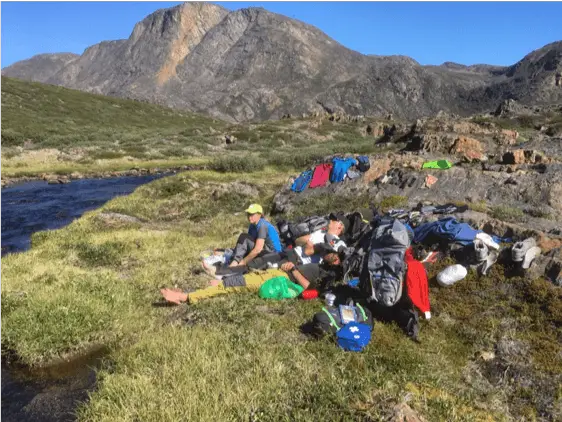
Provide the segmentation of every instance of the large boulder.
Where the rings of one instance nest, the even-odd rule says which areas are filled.
[[[470,138],[463,136],[459,136],[456,140],[454,144],[450,149],[450,153],[454,154],[459,155],[469,161],[483,161],[487,159],[484,153],[484,149],[480,141]]]

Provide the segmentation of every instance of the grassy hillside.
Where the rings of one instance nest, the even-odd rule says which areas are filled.
[[[191,113],[178,111],[141,102],[94,95],[59,87],[2,77],[2,145],[3,177],[36,176],[44,173],[69,174],[75,171],[86,174],[101,171],[121,170],[136,167],[172,167],[182,164],[202,164],[216,161],[210,166],[219,170],[258,169],[268,164],[284,167],[298,168],[330,153],[343,152],[365,153],[375,150],[373,138],[364,136],[365,125],[295,119],[257,124],[231,125],[221,121]],[[236,137],[236,144],[227,145],[224,138],[225,133]]]

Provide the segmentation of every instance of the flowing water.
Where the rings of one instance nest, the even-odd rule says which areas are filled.
[[[80,216],[85,212],[99,207],[112,198],[131,193],[134,189],[164,175],[148,175],[101,179],[85,179],[73,181],[67,184],[49,184],[43,181],[35,181],[12,186],[2,189],[1,194],[1,241],[2,255],[24,251],[31,247],[30,237],[34,232],[61,228]],[[88,394],[95,386],[95,368],[99,366],[107,352],[103,347],[99,347],[76,359],[37,371],[2,363],[1,392],[1,421],[21,422],[26,421],[40,422],[71,421],[75,419],[75,409],[79,403],[87,400]]]

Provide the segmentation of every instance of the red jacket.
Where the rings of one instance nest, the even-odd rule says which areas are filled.
[[[314,188],[324,186],[328,181],[333,164],[331,163],[324,163],[326,164],[321,164],[315,167],[312,179],[309,185],[309,188]]]
[[[408,296],[416,307],[425,314],[426,319],[430,319],[430,307],[428,283],[426,271],[424,265],[413,257],[412,248],[409,248],[405,254],[405,260],[408,266],[408,269],[406,275],[406,281]]]

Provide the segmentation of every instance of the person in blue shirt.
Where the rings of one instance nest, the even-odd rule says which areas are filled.
[[[278,253],[282,251],[282,247],[279,235],[276,228],[270,222],[265,219],[262,206],[258,204],[251,204],[245,211],[250,224],[247,232],[240,235],[238,239],[232,255],[231,267],[240,266],[246,266],[255,258],[270,253]]]

